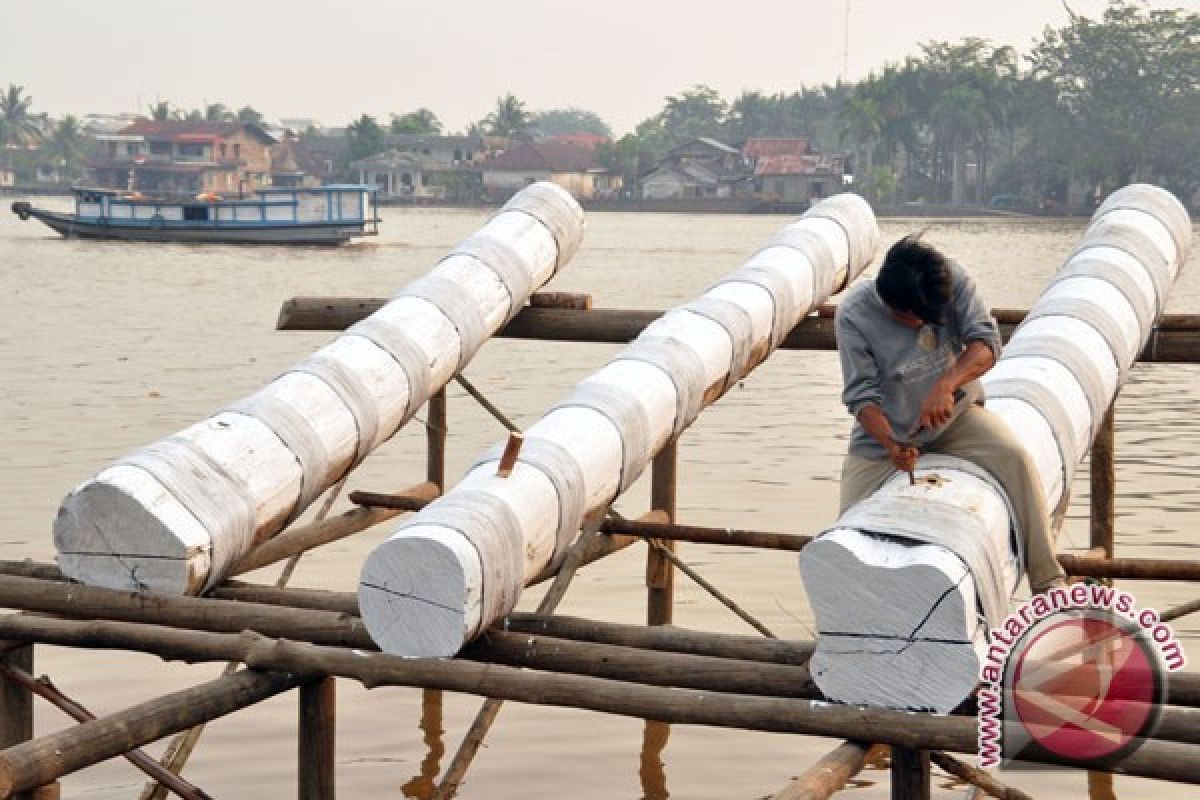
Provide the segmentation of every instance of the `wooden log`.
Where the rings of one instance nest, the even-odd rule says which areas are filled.
[[[820,633],[812,667],[822,691],[834,701],[951,711],[977,686],[990,628],[1002,625],[1021,570],[1010,544],[1011,519],[1002,491],[987,472],[963,460],[929,453],[918,460],[916,486],[904,476],[893,477],[874,494],[846,511],[830,530],[802,550],[799,563]],[[1049,509],[1064,500],[1076,470],[1166,302],[1168,292],[1186,258],[1192,224],[1179,202],[1157,187],[1134,185],[1115,192],[1094,216],[1082,240],[984,378],[988,408],[1015,432],[1028,450]]]
[[[585,294],[561,292],[549,292],[543,291],[533,293],[529,300],[529,306],[536,308],[554,308],[578,310],[589,310],[592,306],[592,298],[590,294]]]
[[[373,315],[253,395],[108,467],[66,497],[55,520],[54,539],[64,573],[83,582],[113,588],[193,595],[218,584],[244,555],[279,531],[406,422],[469,361],[485,340],[519,311],[531,290],[549,280],[577,249],[583,228],[582,210],[566,191],[545,181],[521,190],[483,227]]]
[[[607,533],[666,540],[790,551],[797,552],[810,542],[812,537],[798,534],[666,523],[651,523],[622,519],[610,519],[605,522],[600,531]]]
[[[891,749],[891,800],[929,800],[931,787],[930,765],[929,752],[925,750],[917,750],[893,745]]]
[[[770,639],[754,636],[704,632],[669,626],[650,627],[606,622],[569,616],[531,614],[514,612],[500,624],[503,629],[520,633],[538,634],[559,639],[569,639],[643,649],[800,666],[808,662],[814,646],[812,642]]]
[[[496,474],[498,477],[505,478],[509,477],[512,473],[524,441],[523,437],[520,433],[514,432],[510,432],[505,448],[497,465]]]
[[[298,737],[298,800],[335,800],[336,726],[336,678],[327,677],[302,684],[299,690]]]
[[[1089,469],[1090,495],[1089,534],[1091,549],[1101,549],[1100,555],[1107,559],[1114,558],[1115,551],[1115,401],[1109,407],[1104,414],[1099,431],[1092,444]]]
[[[490,631],[465,647],[460,656],[468,659],[553,672],[592,676],[662,686],[672,686],[751,695],[818,698],[807,667],[744,661],[729,658],[643,650],[637,648],[584,642],[503,631]]]
[[[573,310],[529,307],[494,335],[503,338],[600,343],[628,343],[637,337],[645,328],[662,315],[660,311],[621,309],[592,309],[584,313]],[[385,304],[384,298],[296,297],[283,302],[277,323],[277,330],[304,331],[330,331],[341,330],[361,320]],[[1164,315],[1139,356],[1138,361],[1153,363],[1197,363],[1200,359],[1200,326],[1193,315]],[[831,318],[809,316],[802,320],[779,346],[786,350],[833,350],[837,347]],[[991,313],[998,319],[1001,334],[1006,342],[1027,312],[1023,310],[993,309]]]
[[[442,493],[445,488],[446,478],[445,474],[446,442],[448,431],[448,413],[446,392],[444,388],[432,395],[427,405],[426,433],[427,447],[427,482],[433,484],[436,490],[434,497]]]
[[[0,750],[0,796],[7,797],[13,793],[50,783],[67,774],[125,753],[170,734],[249,706],[294,687],[297,683],[296,678],[284,673],[245,671],[138,704],[115,714],[90,721],[60,732]]]
[[[0,606],[61,615],[76,618],[94,618],[143,622],[152,621],[173,627],[236,633],[246,629],[269,635],[355,648],[374,648],[360,618],[327,611],[301,610],[220,599],[134,593],[110,589],[4,575],[0,577]]]
[[[27,671],[9,664],[0,664],[0,671],[6,679],[17,683],[50,702],[77,722],[82,723],[97,719],[88,709],[65,695],[46,676],[36,679]],[[125,758],[146,774],[185,800],[210,800],[210,795],[194,786],[179,776],[170,772],[139,748],[123,754]]]
[[[0,677],[0,748],[8,748],[28,741],[33,738],[34,709],[32,692],[18,681],[7,677]],[[0,664],[8,668],[29,672],[33,671],[34,645],[30,643],[7,650],[0,658]],[[20,800],[32,800],[32,793],[22,793],[15,796]]]
[[[673,620],[674,572],[671,562],[657,548],[651,547],[647,550],[646,574],[647,596],[647,625],[670,625]],[[666,515],[668,523],[674,523],[676,517],[678,448],[676,439],[672,439],[656,455],[652,463],[651,490],[651,508]],[[673,552],[674,543],[667,543],[663,548]]]
[[[931,761],[944,771],[960,780],[979,788],[988,796],[1002,800],[1034,800],[1031,796],[1021,790],[1004,785],[990,773],[945,753],[931,752],[929,756]]]
[[[790,781],[783,789],[771,796],[770,800],[825,800],[844,787],[850,779],[861,771],[869,760],[869,755],[884,748],[847,740],[824,756],[803,773]]]
[[[437,496],[440,490],[435,483],[425,482],[409,488],[397,495],[387,495],[389,504],[361,503],[372,507],[354,509],[336,517],[319,520],[307,525],[289,528],[250,551],[230,571],[230,575],[240,575],[279,562],[320,546],[337,541],[393,518],[403,511],[418,510]],[[352,502],[365,499],[360,492],[351,492],[350,497]]]
[[[497,479],[490,454],[473,467],[456,488],[419,513],[367,557],[360,579],[360,606],[366,622],[384,650],[407,655],[449,655],[512,609],[526,584],[561,559],[585,515],[607,506],[643,472],[653,457],[693,421],[700,412],[766,358],[801,317],[856,275],[872,256],[879,234],[869,207],[855,195],[838,195],[817,205],[703,297],[667,313],[600,370],[580,383],[567,398],[524,432],[526,443],[511,477]]]
[[[769,698],[682,689],[667,689],[583,676],[561,675],[458,660],[408,658],[268,639],[252,633],[233,634],[180,631],[159,626],[128,623],[36,618],[14,614],[0,617],[0,638],[32,640],[68,647],[136,650],[190,662],[239,660],[257,669],[286,671],[298,676],[335,675],[359,681],[369,688],[386,685],[429,687],[537,704],[577,708],[675,723],[862,739],[919,749],[974,753],[977,743],[975,719],[839,705],[801,699]],[[1200,784],[1200,754],[1194,746],[1150,740],[1112,770],[1117,773]]]

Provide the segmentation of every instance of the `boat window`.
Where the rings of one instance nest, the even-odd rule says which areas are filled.
[[[209,208],[206,206],[185,206],[183,209],[183,219],[186,221],[208,221],[209,217]]]

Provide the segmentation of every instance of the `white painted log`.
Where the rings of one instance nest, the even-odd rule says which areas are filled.
[[[221,581],[241,556],[293,520],[323,491],[390,436],[465,365],[485,339],[518,313],[533,290],[548,281],[577,251],[583,232],[583,212],[569,194],[550,182],[527,187],[423,277],[401,290],[389,303],[271,383],[255,395],[148,448],[119,461],[80,486],[63,501],[53,528],[60,566],[67,576],[98,586],[179,594],[196,593]]]
[[[994,483],[977,478],[978,468],[940,456],[922,456],[917,465],[918,484],[910,487],[907,476],[894,476],[874,495],[847,511],[834,527],[803,550],[799,566],[820,633],[811,666],[815,682],[827,696],[838,701],[949,712],[975,688],[990,628],[1000,623],[1021,578],[1006,498]],[[1169,193],[1152,186],[1134,185],[1115,192],[1096,212],[1081,242],[1013,336],[996,366],[983,378],[990,408],[1017,434],[1033,457],[1050,509],[1059,504],[1108,407],[1148,337],[1190,245],[1191,223],[1185,211]],[[988,597],[989,566],[969,569],[971,554],[956,542],[946,518],[955,518],[983,538],[999,579],[997,597]],[[884,511],[864,520],[864,510]]]
[[[481,460],[452,491],[412,518],[369,555],[361,572],[359,596],[363,617],[374,640],[387,652],[410,656],[451,656],[478,633],[510,611],[527,582],[563,557],[586,512],[606,507],[640,475],[660,449],[694,420],[695,416],[762,361],[804,316],[855,277],[873,256],[879,235],[870,207],[855,195],[840,195],[823,202],[783,230],[743,265],[697,300],[667,312],[605,366],[578,384],[568,397],[524,432],[524,444],[514,471],[507,479],[496,476],[497,447]]]

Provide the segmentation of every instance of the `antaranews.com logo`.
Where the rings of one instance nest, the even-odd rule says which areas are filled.
[[[1153,609],[1137,609],[1133,594],[1102,585],[1075,584],[1033,596],[990,632],[989,647],[981,668],[979,695],[979,759],[984,768],[1014,761],[1065,761],[1081,766],[1107,765],[1130,754],[1155,731],[1166,691],[1166,674],[1183,668],[1187,660],[1172,630]]]

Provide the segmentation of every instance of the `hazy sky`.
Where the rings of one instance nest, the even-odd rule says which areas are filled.
[[[543,0],[410,2],[377,0],[213,0],[187,4],[171,0],[44,0],[40,3],[5,0],[0,6],[0,85],[21,84],[34,97],[34,110],[53,114],[143,110],[157,98],[188,108],[217,100],[235,108],[249,103],[270,117],[309,117],[338,126],[366,111],[386,122],[388,114],[428,106],[454,131],[487,114],[498,95],[511,90],[533,110],[577,105],[600,113],[619,135],[662,107],[663,98],[695,83],[708,83],[730,99],[746,87],[774,93],[835,80],[842,72],[847,0],[739,0],[716,3],[675,0]],[[979,36],[1026,50],[1046,25],[1064,25],[1067,15],[1060,0],[850,0],[848,77],[852,79],[913,52],[921,41]],[[1075,12],[1098,17],[1105,0],[1069,0]],[[1200,0],[1177,0],[1149,5],[1200,11]]]

